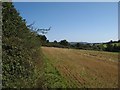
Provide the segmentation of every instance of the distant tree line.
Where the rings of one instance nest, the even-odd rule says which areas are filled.
[[[81,49],[86,50],[90,50],[105,51],[116,52],[120,52],[120,40],[116,41],[112,41],[112,40],[108,42],[104,43],[84,43],[86,44],[82,43],[79,43],[71,44],[66,40],[62,40],[59,42],[55,40],[54,42],[49,42],[49,39],[48,41],[45,35],[41,36],[40,36],[42,41],[42,45],[45,46],[51,47],[66,48]]]

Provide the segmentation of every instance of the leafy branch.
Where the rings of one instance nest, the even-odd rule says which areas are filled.
[[[34,21],[33,23],[27,26],[31,31],[36,33],[39,34],[37,33],[47,34],[48,32],[49,30],[50,32],[51,27],[50,27],[47,29],[42,28],[42,29],[35,28],[32,26],[36,23]]]

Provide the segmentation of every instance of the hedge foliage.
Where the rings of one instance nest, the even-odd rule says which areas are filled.
[[[3,75],[2,82],[3,88],[9,88],[7,87],[13,88],[17,87],[15,88],[24,87],[24,88],[31,87],[35,87],[35,81],[37,78],[36,70],[40,70],[34,65],[39,62],[37,61],[41,62],[40,50],[40,42],[38,38],[35,36],[37,36],[36,33],[30,31],[26,24],[26,23],[25,19],[22,18],[19,13],[15,8],[13,4],[9,2],[3,2],[2,5],[2,21],[3,23],[2,28],[3,32],[2,37],[2,63],[3,61],[2,70],[3,72],[2,77]]]

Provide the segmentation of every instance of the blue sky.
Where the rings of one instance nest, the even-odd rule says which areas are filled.
[[[46,34],[47,38],[51,41],[57,40],[58,41],[65,39],[69,41],[70,42],[105,42],[111,40],[117,40],[118,38],[118,6],[117,2],[105,3],[106,2],[101,3],[89,2],[82,3],[84,2],[65,2],[55,2],[57,3],[51,2],[44,2],[46,3],[40,2],[15,2],[14,4],[16,8],[20,13],[21,16],[26,19],[28,25],[29,24],[35,22],[34,27],[41,28],[49,28],[50,26],[52,27],[50,31]]]

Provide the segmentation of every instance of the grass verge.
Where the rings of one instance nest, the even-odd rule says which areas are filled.
[[[46,88],[67,88],[68,86],[66,80],[61,76],[59,72],[52,64],[49,60],[45,55],[43,55],[44,65],[44,75],[43,73],[44,78],[44,82],[43,87]]]

